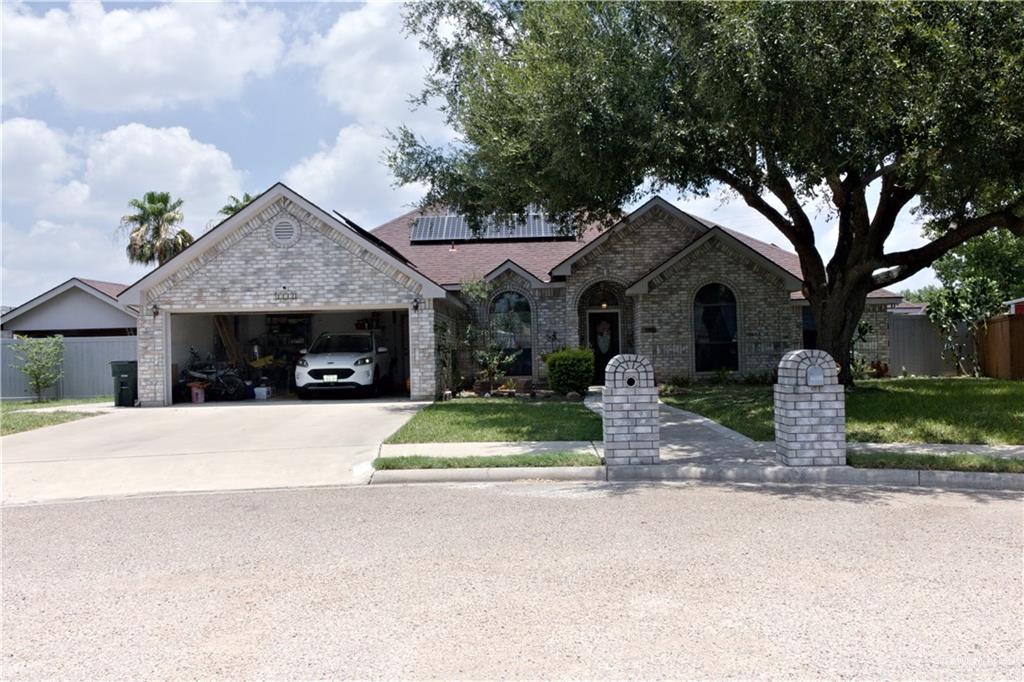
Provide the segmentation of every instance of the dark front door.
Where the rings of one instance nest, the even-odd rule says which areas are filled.
[[[595,372],[594,383],[602,386],[605,382],[604,377],[605,369],[611,358],[620,353],[619,322],[619,312],[589,312],[588,317],[588,334],[589,344],[594,353],[595,359]]]

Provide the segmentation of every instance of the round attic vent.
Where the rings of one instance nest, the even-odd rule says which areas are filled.
[[[299,234],[299,227],[293,220],[285,218],[274,222],[271,229],[271,236],[273,241],[279,245],[288,246],[293,244],[298,240]]]

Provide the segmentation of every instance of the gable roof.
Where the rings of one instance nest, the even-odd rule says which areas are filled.
[[[412,225],[420,216],[436,214],[440,211],[429,210],[413,210],[374,229],[372,234],[401,253],[436,282],[451,288],[466,280],[483,277],[493,272],[507,261],[511,261],[542,283],[550,281],[550,270],[557,264],[599,236],[601,232],[597,225],[589,226],[580,238],[574,240],[514,241],[472,241],[420,243],[410,243]]]
[[[716,225],[658,266],[627,288],[626,294],[631,295],[648,293],[650,282],[693,252],[705,243],[713,239],[719,239],[733,249],[747,255],[771,272],[781,277],[790,290],[799,290],[802,284],[802,279],[772,259],[752,248],[744,241],[737,238],[735,234]]]
[[[655,208],[659,208],[702,231],[710,228],[707,224],[685,212],[659,196],[655,196],[633,211],[611,227],[605,230],[585,245],[551,268],[550,272],[552,276],[567,276],[571,274],[572,264],[592,251],[605,241],[610,238],[611,234],[619,230],[642,217]]]
[[[141,291],[169,277],[215,245],[229,234],[283,197],[315,216],[326,225],[361,243],[367,250],[423,285],[423,297],[440,298],[447,296],[445,290],[407,260],[361,228],[342,216],[338,217],[329,213],[279,181],[257,196],[241,210],[223,220],[197,239],[189,246],[170,260],[148,273],[119,294],[119,299],[123,302],[139,303]]]
[[[117,296],[128,286],[124,284],[81,278],[73,277],[24,303],[9,310],[0,317],[0,324],[5,324],[71,289],[78,289],[115,308],[122,312],[134,316],[134,309],[118,301]]]

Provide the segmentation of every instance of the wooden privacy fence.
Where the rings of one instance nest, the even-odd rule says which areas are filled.
[[[113,394],[113,382],[109,362],[121,360],[136,360],[137,345],[135,336],[117,336],[113,337],[69,337],[64,339],[65,349],[64,353],[63,376],[54,387],[45,391],[48,398],[80,398],[109,395]],[[0,339],[0,396],[4,399],[30,398],[35,396],[18,367],[19,361],[13,350],[21,342],[17,339]]]
[[[980,361],[983,373],[990,377],[1004,379],[1024,379],[1024,315],[1001,315],[989,320],[986,328],[979,333]]]

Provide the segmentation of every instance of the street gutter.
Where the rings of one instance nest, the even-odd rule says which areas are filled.
[[[578,467],[530,467],[384,470],[372,472],[368,484],[537,481],[605,481],[614,482],[685,481],[694,480],[758,484],[859,485],[904,488],[938,488],[958,490],[983,490],[1024,491],[1024,474],[894,469],[865,469],[850,467],[718,466],[679,464]]]

